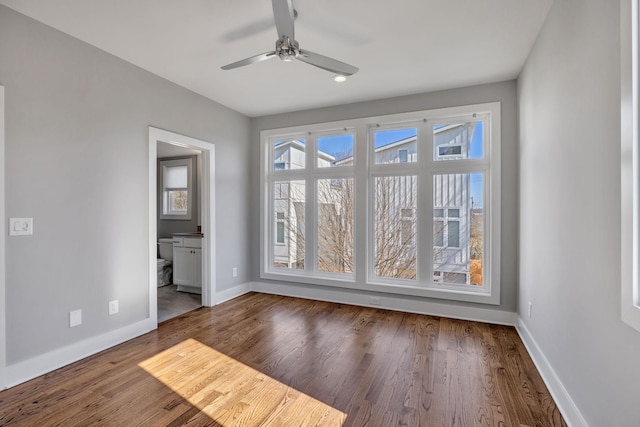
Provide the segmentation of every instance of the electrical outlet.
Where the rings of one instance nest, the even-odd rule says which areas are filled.
[[[237,277],[238,275],[238,270],[235,266],[233,269],[232,267],[232,275],[233,277]]]
[[[119,304],[118,300],[114,300],[109,302],[109,315],[117,314],[119,311]]]
[[[532,302],[529,302],[528,305],[528,317],[531,318],[532,316]]]
[[[82,324],[82,312],[79,308],[79,310],[71,311],[69,314],[69,328],[74,327]]]

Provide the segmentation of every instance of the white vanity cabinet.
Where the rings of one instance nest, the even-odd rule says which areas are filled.
[[[193,237],[173,236],[173,283],[177,285],[178,291],[202,294],[202,260],[201,245],[202,241],[201,237]]]

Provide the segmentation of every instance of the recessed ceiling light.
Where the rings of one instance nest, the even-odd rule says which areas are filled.
[[[342,75],[334,75],[333,78],[334,81],[339,83],[347,81],[346,80],[346,76]]]

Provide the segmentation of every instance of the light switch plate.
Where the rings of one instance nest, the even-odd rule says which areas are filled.
[[[10,218],[9,231],[9,236],[28,235],[33,235],[33,218]]]

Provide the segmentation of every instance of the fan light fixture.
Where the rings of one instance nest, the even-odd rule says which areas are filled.
[[[299,44],[295,39],[294,32],[294,25],[297,13],[293,7],[293,0],[272,0],[272,5],[276,30],[279,37],[275,44],[275,50],[256,55],[221,67],[224,70],[229,70],[277,57],[284,61],[289,62],[295,60],[299,60],[308,64],[333,73],[338,75],[333,79],[338,82],[344,81],[345,76],[350,76],[357,72],[359,68],[326,56],[309,51],[300,49]]]
[[[335,75],[332,77],[335,82],[341,83],[346,81],[347,80],[346,76],[342,75]]]

